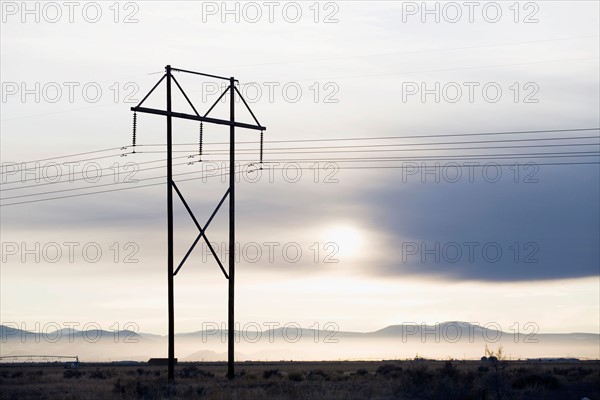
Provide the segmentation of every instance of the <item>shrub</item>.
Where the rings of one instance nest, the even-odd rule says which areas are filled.
[[[150,389],[148,386],[144,385],[139,381],[136,382],[135,392],[138,399],[140,398],[144,398],[149,395],[150,391]]]
[[[446,361],[443,367],[439,370],[441,377],[445,377],[454,378],[452,379],[459,377],[460,373],[456,366],[449,361]]]
[[[121,384],[121,380],[119,378],[115,384],[114,384],[113,388],[113,392],[123,394],[125,393],[126,389],[125,385]]]
[[[180,375],[183,378],[195,378],[200,376],[210,378],[214,377],[214,374],[210,372],[204,371],[200,369],[196,366],[186,366],[181,370]]]
[[[579,381],[583,378],[593,373],[593,370],[580,367],[574,368],[576,367],[568,368],[562,368],[555,367],[553,370],[554,374],[564,376],[566,377],[568,381]]]
[[[430,372],[426,366],[422,367],[407,369],[406,373],[409,377],[412,384],[417,387],[421,387],[428,384],[431,380],[433,378],[433,374]]]
[[[242,377],[247,380],[254,380],[258,379],[258,375],[254,373],[247,373]]]
[[[97,370],[91,373],[90,372],[89,378],[92,379],[99,379],[103,380],[107,378],[107,377],[102,370],[97,369]]]
[[[263,377],[264,379],[268,379],[272,377],[282,377],[282,375],[278,369],[272,369],[268,370],[265,370],[263,373]]]
[[[288,379],[292,381],[299,382],[304,380],[304,376],[303,373],[295,371],[296,372],[290,372],[288,375]]]
[[[385,364],[377,368],[376,373],[377,375],[381,375],[387,377],[396,378],[400,376],[403,368],[398,365],[390,364]]]
[[[76,370],[65,370],[63,374],[63,377],[67,379],[76,378],[74,379],[79,379],[82,375],[82,373],[80,371]]]
[[[398,365],[390,364],[383,364],[383,365],[379,367],[375,373],[375,374],[380,375],[382,375],[388,377],[396,378],[401,375],[400,374],[402,371],[402,367]]]
[[[307,375],[307,379],[312,381],[327,380],[327,381],[331,379],[330,375],[324,371],[322,370],[311,370]]]
[[[560,383],[556,377],[549,374],[542,375],[534,374],[530,374],[518,378],[513,381],[512,388],[521,390],[527,387],[531,387],[538,386],[542,387],[546,389],[553,390],[559,389]]]

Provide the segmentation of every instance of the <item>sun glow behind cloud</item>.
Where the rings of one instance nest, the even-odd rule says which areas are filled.
[[[349,259],[359,256],[365,247],[365,236],[361,230],[351,223],[336,223],[324,229],[321,237],[327,247],[328,242],[332,248],[337,249],[336,253],[340,258]]]

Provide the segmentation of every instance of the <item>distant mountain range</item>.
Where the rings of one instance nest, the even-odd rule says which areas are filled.
[[[520,332],[502,331],[497,324],[480,325],[457,321],[450,321],[432,325],[419,325],[413,324],[393,325],[371,332],[332,331],[285,327],[262,331],[236,331],[236,358],[242,360],[317,359],[358,359],[405,358],[423,354],[435,358],[478,358],[483,355],[486,347],[496,350],[503,346],[505,354],[513,354],[518,357],[579,357],[600,359],[600,333],[536,333],[533,324]],[[135,360],[144,361],[151,357],[164,356],[167,340],[166,336],[122,330],[117,331],[95,330],[82,331],[68,328],[43,333],[28,331],[5,325],[0,325],[0,357],[36,354],[58,355],[62,354],[79,355],[81,359],[102,361],[111,360]],[[226,359],[227,330],[202,330],[176,334],[176,352],[181,360],[221,361]]]
[[[248,336],[252,342],[257,337],[289,340],[293,342],[298,338],[318,338],[327,341],[344,338],[399,338],[408,340],[417,338],[421,339],[446,340],[451,342],[466,339],[494,341],[498,338],[505,337],[523,336],[526,341],[531,342],[536,339],[600,340],[600,334],[592,333],[542,333],[534,332],[533,328],[518,333],[514,331],[509,332],[460,321],[450,321],[432,325],[414,324],[391,325],[379,330],[370,332],[360,332],[319,330],[291,327],[285,328],[281,327],[263,331],[236,331],[236,335]],[[134,332],[130,330],[109,331],[103,330],[81,330],[66,328],[49,332],[36,332],[24,330],[0,324],[0,338],[3,344],[12,340],[26,341],[39,339],[49,341],[66,339],[73,340],[84,339],[90,342],[99,341],[103,339],[114,339],[125,341],[144,339],[151,340],[158,340],[167,336],[154,334]],[[187,338],[203,338],[207,339],[226,338],[228,334],[228,330],[200,330],[186,333],[176,333],[176,337]]]
[[[158,336],[159,335],[141,334],[128,330],[111,331],[101,330],[89,330],[83,331],[74,329],[66,328],[48,332],[36,332],[24,330],[4,325],[0,325],[0,339],[3,343],[9,340],[16,338],[20,340],[23,338],[28,339],[30,338],[34,340],[38,337],[50,340],[71,336],[74,338],[86,338],[92,340],[96,338],[119,336],[126,337]]]

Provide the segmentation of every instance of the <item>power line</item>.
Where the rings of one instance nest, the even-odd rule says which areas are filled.
[[[64,189],[59,190],[37,193],[0,198],[0,201],[5,200],[28,197],[39,196],[50,194],[90,189],[85,187],[80,187],[76,188]],[[156,177],[144,178],[129,182],[116,182],[104,184],[96,185],[90,188],[96,189],[95,188],[126,184],[130,184],[145,181],[165,178],[165,176],[158,176]],[[192,171],[183,173],[173,174],[173,176],[179,176],[199,173],[203,173],[205,171]],[[139,187],[144,187],[143,185]]]
[[[532,159],[570,158],[581,157],[596,157],[600,156],[600,152],[551,152],[547,153],[513,154],[514,155],[503,154],[496,156],[464,155],[439,157],[435,156],[407,157],[378,157],[370,158],[354,157],[334,159],[314,159],[300,160],[296,159],[272,160],[267,164],[271,164],[279,161],[283,162],[294,163],[322,162],[325,163],[334,162],[338,163],[351,162],[358,162],[362,163],[373,162],[396,162],[400,161],[409,162],[423,161],[436,162],[440,161],[483,160],[496,160],[519,159],[525,158]],[[98,188],[123,184],[125,182],[118,182],[114,183],[100,184],[92,187],[83,187],[64,189],[59,190],[0,198],[0,201],[59,193]],[[174,176],[178,176],[196,173],[200,173],[205,171],[193,171],[184,173],[174,174]],[[157,177],[137,179],[139,181],[145,181],[164,177]],[[214,171],[220,170],[224,168],[219,168]]]
[[[429,148],[407,149],[391,149],[387,148],[381,149],[344,150],[322,150],[318,147],[304,148],[306,150],[292,151],[297,149],[290,149],[290,151],[273,151],[274,149],[265,150],[265,154],[306,154],[323,153],[327,154],[332,153],[353,153],[376,152],[398,152],[435,151],[445,151],[468,150],[484,150],[507,149],[532,148],[566,147],[596,146],[600,146],[600,143],[578,143],[573,144],[550,144],[534,145],[512,146],[490,146],[468,147],[442,148]],[[210,152],[212,153],[205,153],[206,156],[213,155],[223,155],[227,153]],[[247,155],[249,154],[254,154],[250,152],[242,152],[241,154]],[[382,147],[397,146],[404,146],[402,145],[391,145]],[[355,146],[359,148],[364,146]],[[339,146],[343,148],[347,146]]]
[[[57,159],[74,157],[83,155],[87,155],[92,154],[104,152],[123,149],[123,147],[119,146],[121,147],[115,147],[104,149],[97,150],[71,154],[53,157],[46,158],[42,159],[26,161],[20,163],[32,163]]]
[[[344,141],[377,140],[410,139],[433,138],[456,137],[485,136],[500,135],[523,134],[557,133],[566,132],[573,132],[596,131],[600,130],[600,126],[593,128],[578,128],[560,129],[538,130],[508,131],[482,132],[469,133],[449,134],[410,135],[396,136],[368,137],[343,137],[316,139],[277,140],[269,140],[268,143],[292,143],[315,142],[324,142],[333,141],[337,142]],[[237,144],[256,144],[259,142],[253,141],[241,141]],[[137,146],[163,146],[166,144],[143,144]],[[226,142],[210,142],[204,144],[229,144]],[[176,145],[195,145],[195,143],[186,143],[184,144],[173,144]]]
[[[120,157],[123,155],[121,154],[116,154],[114,155],[95,157],[86,159],[78,160],[68,161],[69,164],[71,164],[90,161],[95,161],[103,159],[107,159],[115,157]],[[32,163],[39,163],[39,161],[28,161],[30,162],[20,163],[14,163],[16,164],[27,165],[27,163],[31,164]],[[0,172],[0,176],[1,175],[12,172],[13,171],[9,171],[5,170]],[[62,164],[67,164],[67,162],[63,162]],[[58,164],[60,163],[56,163],[54,164]],[[5,165],[4,168],[6,168]]]
[[[600,128],[572,128],[568,129],[539,130],[521,131],[508,131],[450,134],[415,135],[376,137],[338,138],[324,139],[275,140],[269,143],[294,143],[313,142],[346,141],[383,140],[412,139],[481,136],[548,133],[569,132],[596,131]],[[438,145],[472,144],[479,143],[494,143],[518,141],[559,140],[590,139],[596,139],[596,136],[580,136],[576,137],[540,138],[512,139],[477,141],[447,142],[425,143],[383,144],[374,144],[366,145],[370,147],[405,146]],[[24,164],[73,157],[104,152],[114,150],[126,150],[132,146],[122,146],[111,148],[65,155],[35,160],[26,161]],[[109,156],[75,160],[71,162],[77,162],[92,161],[100,159],[121,156],[122,153]],[[144,146],[164,146],[164,144],[140,144],[139,147]],[[349,148],[353,146],[328,146],[324,148]],[[256,144],[259,142],[251,141],[243,141],[239,144]],[[213,145],[228,144],[224,142],[208,142]],[[177,145],[197,145],[194,143],[176,144]],[[304,148],[287,148],[290,149],[314,149],[311,147]],[[283,148],[273,148],[266,151],[278,149],[285,149]],[[249,151],[252,149],[244,149],[241,151]],[[1,171],[2,174],[10,171]],[[352,147],[358,147],[362,145],[356,145]]]
[[[413,149],[374,149],[352,150],[321,150],[317,147],[310,148],[312,150],[290,151],[274,151],[268,150],[264,153],[271,155],[276,154],[280,155],[285,154],[314,154],[319,153],[323,154],[356,153],[385,152],[405,152],[428,151],[445,151],[468,150],[484,150],[507,149],[534,148],[574,147],[591,146],[600,146],[600,143],[585,143],[581,144],[554,144],[536,145],[514,146],[465,147],[451,148],[435,148]],[[217,156],[226,155],[226,152],[211,152],[203,154],[206,156]],[[253,152],[242,152],[239,154],[248,155],[253,154]],[[157,151],[158,152],[139,152],[142,153],[161,153]],[[188,151],[178,151],[181,152],[190,152]],[[400,145],[391,145],[395,147]]]
[[[554,138],[518,138],[476,141],[433,142],[425,143],[395,143],[335,146],[287,147],[274,148],[266,151],[271,154],[291,154],[322,153],[326,154],[347,153],[409,151],[445,151],[468,150],[489,150],[509,148],[529,148],[583,146],[596,146],[596,143],[558,144],[515,146],[490,146],[412,149],[390,149],[388,147],[407,146],[479,144],[532,141],[595,139],[600,138],[595,136],[586,136],[566,137],[562,136]],[[424,161],[445,161],[457,159],[480,160],[524,158],[533,158],[537,159],[565,157],[585,157],[596,156],[595,152],[586,151],[582,152],[509,153],[493,154],[469,154],[440,156],[396,157],[360,157],[303,159],[297,158],[275,159],[271,162],[337,162],[341,163],[354,162],[362,162]],[[452,137],[528,134],[585,131],[598,130],[598,128],[572,128],[568,129],[518,131],[483,132],[458,134],[444,134],[426,135],[349,138],[342,138],[339,140],[386,140]],[[97,153],[118,149],[126,149],[130,146],[97,150],[38,160],[53,160]],[[290,140],[272,141],[280,143],[315,142],[333,141],[338,139],[303,139],[301,140]],[[10,188],[1,191],[29,188],[67,182],[46,182],[46,183]],[[142,162],[133,164],[140,165],[166,161],[162,159]],[[114,157],[115,155],[74,161],[79,162]],[[176,159],[196,157],[191,151],[181,151],[188,153],[188,156],[175,157]],[[162,168],[163,166],[139,169],[136,172]],[[279,149],[299,150],[298,151],[280,152],[272,151]],[[85,188],[71,188],[60,191],[81,190]],[[250,154],[251,149],[244,149],[242,154]],[[375,150],[371,147],[385,147],[385,150]],[[352,151],[347,149],[359,147],[364,149]],[[219,150],[206,155],[219,155]],[[68,182],[78,181],[86,178],[76,178]],[[4,184],[15,184],[20,181],[12,181]],[[238,160],[245,162],[255,162],[255,160]],[[45,192],[41,194],[29,194],[34,195],[48,194],[53,192]],[[327,151],[318,149],[340,149]],[[40,178],[24,180],[29,182]],[[215,162],[226,160],[207,160]],[[114,169],[109,167],[102,170]],[[178,163],[182,165],[189,163]]]
[[[566,137],[545,138],[508,139],[495,140],[473,141],[434,142],[416,143],[381,144],[366,144],[354,145],[307,147],[278,147],[267,149],[270,150],[287,150],[310,149],[318,149],[333,148],[331,149],[366,147],[414,146],[437,145],[475,144],[500,143],[534,141],[546,141],[569,140],[600,139],[600,136],[584,136]],[[183,144],[173,144],[179,146],[197,146],[197,143],[185,143]],[[163,144],[148,144],[146,145],[137,145],[140,146],[166,146]],[[255,151],[255,149],[243,149],[240,151]],[[258,144],[258,142],[248,142],[246,143]],[[211,143],[214,144],[222,144],[220,143]],[[218,150],[222,152],[226,150]],[[272,140],[271,143],[275,143]]]
[[[553,152],[498,154],[481,155],[479,154],[457,155],[435,156],[401,157],[395,156],[387,157],[389,156],[366,158],[368,157],[356,157],[334,158],[322,159],[324,158],[310,159],[305,158],[297,159],[288,158],[282,159],[271,159],[270,162],[281,162],[304,161],[308,162],[315,161],[375,161],[396,160],[400,161],[407,160],[431,160],[466,159],[478,158],[487,159],[512,158],[521,158],[526,157],[537,158],[570,157],[600,156],[600,152],[584,151],[580,152],[574,151],[572,152]],[[254,160],[239,160],[252,162]]]
[[[538,130],[510,131],[482,132],[453,134],[406,135],[400,136],[368,137],[358,137],[352,138],[344,137],[317,139],[276,140],[271,140],[267,143],[291,143],[341,141],[380,140],[407,139],[437,138],[452,137],[486,136],[499,135],[524,134],[554,133],[563,132],[573,132],[596,131],[600,130],[599,126],[594,128],[572,128],[560,129]],[[86,152],[69,154],[41,159],[26,161],[23,163],[30,163],[67,158],[115,150],[126,150],[130,148],[130,145],[122,146]],[[229,142],[207,142],[206,145],[227,145]],[[138,144],[137,147],[150,146],[165,146],[165,144]],[[237,144],[258,144],[258,141],[241,141]],[[559,138],[540,138],[538,139],[521,139],[524,140],[559,140]],[[195,143],[184,143],[180,144],[173,144],[174,146],[187,145],[198,145]],[[592,137],[589,136],[580,138],[597,138],[594,136]],[[89,161],[87,159],[75,161]],[[439,143],[443,145],[449,143]]]
[[[311,149],[311,151],[297,151],[281,152],[269,151],[268,154],[304,154],[308,153],[312,154],[321,153],[329,154],[348,153],[381,152],[425,151],[443,151],[466,150],[486,150],[505,149],[509,148],[513,149],[526,148],[535,148],[585,146],[589,145],[596,146],[600,146],[600,144],[588,143],[580,144],[551,144],[516,146],[463,147],[455,148],[395,149],[387,149],[341,150],[330,150],[322,151],[316,150],[322,147],[306,147],[297,149]],[[89,178],[85,177],[70,179],[66,181],[54,181],[23,186],[6,188],[0,189],[0,193],[3,192],[24,189],[35,188],[43,186],[70,183],[85,180],[89,182]],[[113,175],[120,174],[135,173],[164,168],[164,164],[159,166],[137,169],[131,172],[116,172],[113,167],[103,168],[94,171],[102,176],[102,171],[110,170],[113,171]],[[162,159],[135,163],[137,162],[131,162],[123,165],[124,168],[128,165],[136,166],[167,161]],[[18,181],[14,181],[5,183],[2,185],[14,185],[20,182],[39,181],[39,177]],[[198,154],[191,154],[188,156],[175,157],[174,159],[187,159],[196,157]],[[361,147],[363,146],[337,146],[340,148],[350,148]],[[173,164],[176,166],[189,165],[189,162]],[[204,156],[219,155],[223,155],[216,153],[208,153]],[[321,148],[337,148],[333,146]],[[387,145],[375,145],[387,147]],[[400,145],[388,145],[391,146],[402,146]],[[294,159],[289,159],[289,161],[294,161]],[[77,190],[77,187],[72,190]]]
[[[523,158],[534,158],[538,159],[562,157],[583,157],[598,156],[599,152],[585,151],[573,151],[569,152],[504,153],[496,154],[472,154],[400,157],[396,156],[390,157],[385,156],[377,157],[356,157],[334,158],[300,159],[287,157],[286,159],[271,159],[271,162],[377,162],[406,161],[444,161],[456,159],[480,159],[485,160]],[[283,154],[348,153],[352,152],[395,151],[441,151],[447,149],[395,149],[391,150],[358,150],[324,151],[323,152],[315,151],[283,152]],[[22,187],[14,187],[0,190],[0,192],[22,189],[34,188],[48,185],[79,181],[84,180],[88,181],[89,178],[83,177],[64,181],[48,182],[39,184],[29,185]],[[559,145],[504,146],[460,148],[462,149],[481,150],[492,150],[502,148],[519,148],[542,147],[557,146],[561,147],[572,146],[568,144],[561,144]],[[160,165],[155,167],[145,168],[133,171],[133,173],[163,168],[164,166]],[[137,165],[161,162],[166,160],[152,160],[132,165]],[[174,159],[192,158],[197,155],[190,155],[177,157]],[[175,166],[189,165],[189,162],[173,164]],[[220,162],[225,160],[205,160],[205,162]],[[59,191],[80,190],[80,188],[72,188]],[[255,160],[241,160],[239,161],[250,162],[255,162]],[[98,171],[114,169],[109,167]],[[13,185],[20,181],[8,182]],[[38,180],[39,178],[34,179],[29,179],[24,181]],[[578,144],[577,146],[583,146],[583,144]],[[95,186],[105,186],[105,184]]]
[[[10,206],[12,205],[32,203],[52,200],[69,198],[74,197],[97,194],[113,192],[127,190],[136,189],[154,186],[163,185],[165,182],[156,183],[143,185],[133,187],[112,189],[93,192],[83,193],[63,196],[46,199],[33,200],[21,202],[5,204],[0,205],[0,207]],[[182,179],[178,181],[186,181],[200,179],[206,177],[201,177],[199,178]],[[215,175],[212,177],[217,177],[220,175]]]
[[[92,192],[75,194],[43,199],[32,200],[9,203],[10,204],[0,204],[0,207],[6,207],[10,206],[48,201],[69,198],[120,191],[138,189],[154,186],[164,185],[164,181],[159,183],[156,183],[123,188],[112,189]],[[399,166],[345,166],[338,167],[339,169],[354,170],[389,169],[397,169],[414,168],[414,166],[406,166],[403,165]],[[533,165],[542,166],[554,166],[577,165],[600,165],[600,162],[566,162],[562,163],[536,163]],[[204,177],[200,177],[183,179],[178,180],[179,182],[192,181],[209,178],[226,176],[230,173],[221,173],[221,174]],[[493,166],[502,167],[514,167],[514,164],[496,164]],[[475,168],[484,167],[487,165],[470,165],[468,166],[459,166],[462,167],[473,167]],[[311,169],[308,167],[300,167],[301,170]],[[272,168],[276,170],[283,170],[283,168]],[[235,173],[238,174],[242,172],[240,171]]]
[[[69,183],[81,180],[86,180],[89,178],[83,177],[64,181],[48,182],[20,187],[10,188],[6,189],[6,188],[0,190],[0,192],[18,189],[23,189],[33,187],[43,186],[52,184]],[[152,164],[150,163],[165,162],[167,159],[158,159],[160,160],[155,160],[140,162],[136,162],[124,163],[123,168],[129,164],[137,165]],[[39,180],[39,178],[34,178],[30,179],[20,180],[3,183],[2,185],[9,185],[26,182]],[[156,167],[144,168],[134,171],[134,173],[160,168],[164,168],[164,164]],[[191,158],[195,155],[190,152],[187,153],[191,153],[190,156],[183,156],[175,157],[172,159],[187,159]],[[111,167],[97,169],[96,171],[102,171],[113,170],[113,168]],[[188,162],[182,163],[173,164],[174,166],[187,165]]]

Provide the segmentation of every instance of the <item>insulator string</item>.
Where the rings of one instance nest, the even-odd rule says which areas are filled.
[[[264,131],[261,130],[260,137],[260,160],[261,168],[262,170],[263,158],[263,147]]]
[[[136,140],[137,122],[137,114],[138,113],[134,112],[133,117],[133,130],[132,141],[133,153],[135,153]]]
[[[199,133],[199,159],[200,163],[202,161],[201,156],[202,158],[203,148],[203,122],[200,122]]]

